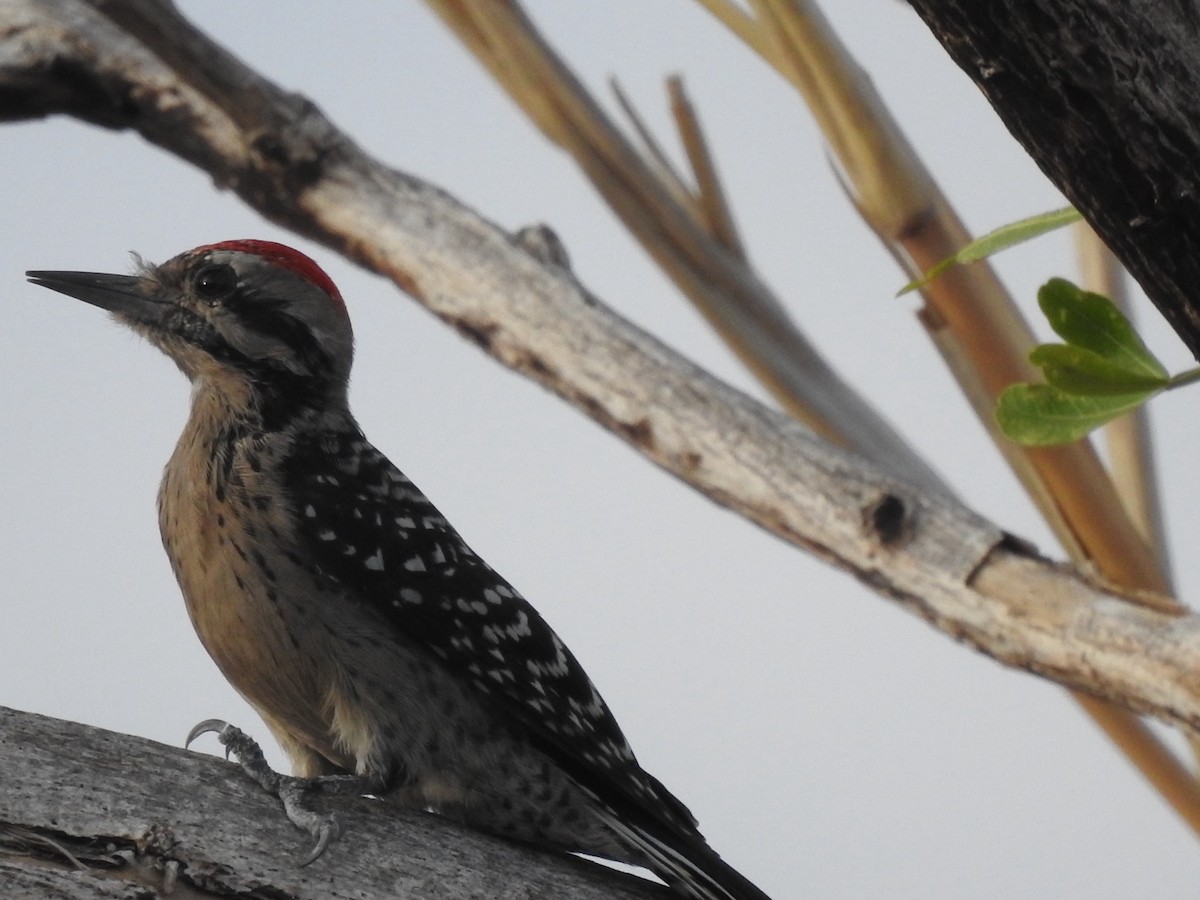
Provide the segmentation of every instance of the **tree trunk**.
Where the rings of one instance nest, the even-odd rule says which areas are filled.
[[[1200,357],[1200,193],[1195,182],[1200,156],[1200,8],[1187,0],[909,0],[957,64],[975,81],[1017,140],[1116,253],[1195,356]]]

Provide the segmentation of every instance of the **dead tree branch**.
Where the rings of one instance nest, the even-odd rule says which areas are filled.
[[[211,756],[141,739],[0,707],[0,879],[6,899],[72,897],[80,900],[168,895],[173,898],[270,897],[276,900],[417,897],[433,900],[557,898],[643,900],[671,895],[666,888],[565,855],[542,852],[490,837],[442,819],[366,799],[325,798],[346,827],[342,840],[311,866],[300,868],[309,838],[291,826],[277,801],[246,778],[238,767]]]

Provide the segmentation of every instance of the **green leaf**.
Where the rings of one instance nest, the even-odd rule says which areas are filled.
[[[1032,446],[1058,444],[1072,441],[1134,409],[1159,392],[1178,383],[1169,378],[1164,366],[1151,354],[1122,313],[1106,297],[1085,291],[1064,279],[1051,279],[1039,290],[1038,301],[1050,325],[1068,343],[1037,346],[1028,359],[1041,368],[1047,384],[1013,384],[998,398],[995,414],[1001,430],[1015,442]]]
[[[1071,206],[1057,210],[1040,214],[1002,226],[973,241],[955,255],[958,261],[964,263],[982,260],[994,254],[1049,232],[1081,220],[1081,214]]]
[[[1081,438],[1094,429],[1141,405],[1159,390],[1152,390],[1102,396],[1082,396],[1069,394],[1051,385],[1015,384],[1003,391],[998,400],[995,413],[997,422],[1006,436],[1018,443],[1030,446],[1042,446],[1067,443]]]
[[[1002,226],[971,242],[952,256],[942,261],[926,272],[923,277],[906,285],[896,296],[905,294],[925,286],[952,266],[979,261],[1008,248],[1080,220],[1080,214],[1072,206],[1040,214]]]
[[[1085,291],[1065,279],[1053,278],[1038,291],[1038,302],[1050,325],[1067,343],[1090,351],[1129,373],[1157,380],[1167,380],[1168,372],[1146,347],[1125,317],[1107,297]]]
[[[1030,362],[1040,367],[1047,383],[1067,393],[1088,396],[1117,395],[1159,390],[1170,384],[1167,378],[1132,371],[1091,350],[1078,346],[1058,344],[1047,344],[1034,348],[1029,357]]]

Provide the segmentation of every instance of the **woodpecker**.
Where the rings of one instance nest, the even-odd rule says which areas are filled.
[[[711,850],[686,807],[640,765],[606,704],[577,660],[535,609],[471,549],[422,492],[364,437],[347,405],[353,341],[346,305],[332,280],[311,258],[287,246],[262,240],[236,240],[201,246],[157,266],[139,261],[135,275],[53,271],[28,271],[30,281],[109,311],[169,356],[192,383],[191,415],[164,472],[158,499],[160,533],[196,633],[223,674],[259,713],[301,778],[359,775],[388,799],[441,813],[485,831],[544,848],[582,853],[650,868],[681,896],[711,900],[768,900],[764,894]]]

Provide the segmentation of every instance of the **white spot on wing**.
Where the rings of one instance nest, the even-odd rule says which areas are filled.
[[[518,610],[518,620],[513,624],[505,627],[505,631],[508,636],[513,639],[530,636],[532,632],[529,626],[528,615],[522,610]]]

